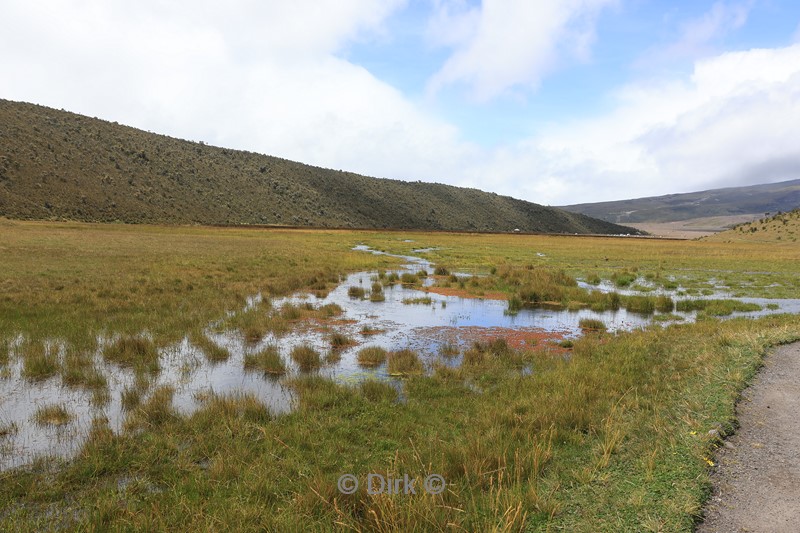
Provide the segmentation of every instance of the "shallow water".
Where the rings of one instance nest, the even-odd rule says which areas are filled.
[[[418,351],[425,362],[436,360],[453,365],[459,364],[459,358],[445,359],[437,355],[443,344],[469,345],[473,340],[514,334],[547,345],[553,340],[580,336],[579,320],[586,317],[602,319],[610,331],[627,330],[646,326],[652,322],[652,316],[630,313],[623,309],[605,312],[540,309],[523,309],[513,315],[506,314],[506,301],[445,296],[397,285],[384,288],[385,302],[349,298],[347,291],[350,286],[370,287],[377,272],[361,272],[350,275],[323,299],[301,294],[271,301],[275,310],[286,303],[339,304],[345,313],[331,322],[302,322],[291,333],[277,337],[271,334],[256,344],[248,344],[236,330],[216,334],[210,324],[206,333],[213,341],[229,350],[232,356],[225,362],[210,362],[187,339],[160,350],[161,370],[149,390],[161,385],[174,387],[173,405],[182,413],[190,414],[202,405],[202,399],[212,393],[222,395],[253,394],[277,414],[292,409],[293,395],[284,380],[301,372],[288,356],[293,346],[309,343],[324,355],[330,352],[328,337],[331,331],[343,333],[357,340],[357,345],[341,350],[339,361],[325,364],[316,372],[343,382],[354,382],[371,378],[387,380],[401,390],[401,382],[388,376],[385,365],[368,369],[358,366],[356,354],[363,346],[376,345],[392,350],[408,347]],[[16,427],[0,438],[0,470],[31,463],[35,457],[46,455],[69,457],[78,452],[95,418],[106,419],[113,430],[121,431],[126,415],[122,408],[121,393],[134,382],[134,372],[102,360],[102,347],[112,339],[102,338],[95,356],[95,365],[108,378],[110,400],[104,405],[93,405],[91,392],[63,386],[59,376],[39,382],[27,382],[21,372],[21,358],[13,357],[0,378],[0,428]],[[262,349],[270,344],[277,344],[288,370],[283,378],[244,370],[244,355]],[[38,407],[54,403],[66,405],[74,416],[72,421],[62,426],[38,426],[32,419]],[[800,313],[800,300],[741,299],[763,305],[776,302],[781,309],[736,314],[732,316],[757,316],[778,312]],[[414,256],[394,256],[403,258],[407,264],[397,272],[425,270],[432,273],[432,265],[424,259]],[[638,294],[630,290],[619,290],[605,282],[598,286],[580,284],[590,290],[616,291],[622,294]],[[247,299],[244,309],[253,309],[262,302],[261,294]],[[432,304],[404,304],[403,299],[430,297]],[[657,290],[649,294],[664,294],[680,299],[676,291]],[[367,336],[360,334],[365,326],[381,331]],[[693,313],[675,313],[690,322],[695,317]],[[360,246],[356,250],[379,254],[391,255]],[[719,291],[705,298],[729,297]],[[428,277],[422,285],[429,286],[434,280]],[[425,253],[431,249],[418,249],[414,253]]]

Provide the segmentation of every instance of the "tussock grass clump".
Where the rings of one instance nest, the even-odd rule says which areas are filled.
[[[748,303],[730,299],[710,299],[708,300],[700,299],[679,300],[676,304],[676,310],[685,312],[692,311],[705,311],[706,315],[713,316],[728,316],[735,312],[747,312],[758,311],[762,309],[760,305],[753,303]]]
[[[357,357],[358,363],[363,366],[372,367],[383,364],[387,358],[387,350],[378,346],[369,346],[359,350]]]
[[[190,342],[200,350],[208,361],[212,363],[215,363],[227,361],[231,355],[230,351],[226,348],[216,343],[205,334],[201,332],[198,332],[190,335]]]
[[[322,306],[318,309],[320,315],[324,318],[331,318],[341,316],[344,312],[341,306],[337,304],[333,303],[329,303]]]
[[[105,375],[95,367],[92,357],[86,353],[79,352],[73,348],[68,348],[61,369],[62,383],[69,387],[82,387],[88,390],[96,391],[105,390],[108,385],[108,381]]]
[[[469,349],[464,352],[462,363],[466,365],[479,365],[493,358],[504,358],[514,354],[516,352],[511,349],[505,338],[496,338],[488,341],[475,341]]]
[[[422,279],[426,278],[428,277],[428,273],[426,270],[422,269],[416,272],[416,274],[417,278]]]
[[[19,429],[18,425],[14,422],[6,423],[0,421],[0,439],[13,435],[17,434]]]
[[[579,322],[579,326],[581,330],[599,332],[606,331],[607,327],[606,325],[602,320],[590,318],[582,318]]]
[[[353,286],[348,287],[348,297],[355,299],[364,299],[366,292],[363,287]]]
[[[378,282],[374,282],[371,286],[371,291],[373,294],[378,293],[382,293],[383,291],[383,286],[382,284]]]
[[[634,283],[638,277],[638,275],[625,269],[614,273],[611,278],[617,287],[622,288],[627,287]]]
[[[357,343],[355,341],[355,340],[348,336],[339,332],[335,332],[330,335],[329,340],[330,345],[333,350],[342,350]]]
[[[462,359],[462,364],[467,365],[478,365],[484,362],[486,358],[486,354],[482,351],[475,348],[476,347],[471,347],[464,352]]]
[[[406,298],[401,301],[405,305],[432,305],[433,301],[431,297]]]
[[[388,374],[396,376],[405,375],[418,374],[423,372],[423,366],[417,354],[412,350],[406,349],[389,353],[388,358]]]
[[[271,310],[272,304],[268,301],[264,301],[259,306],[253,307],[237,313],[225,320],[219,328],[222,332],[226,329],[234,329],[240,331],[244,338],[245,342],[252,344],[259,343],[267,333],[272,333],[276,335],[280,335],[288,331],[289,327],[285,318]]]
[[[301,371],[307,372],[319,368],[321,364],[320,353],[311,346],[307,344],[302,345],[296,346],[291,350],[291,359],[297,364]]]
[[[159,371],[159,356],[158,351],[153,341],[141,336],[122,336],[104,347],[103,352],[103,356],[106,360],[127,368],[146,369],[152,371]]]
[[[319,314],[312,303],[308,302],[296,304],[286,303],[280,308],[280,315],[284,320],[291,321],[295,321],[310,318],[316,318]]]
[[[374,292],[374,291],[370,293],[369,300],[372,302],[381,302],[385,301],[385,296],[384,292]]]
[[[72,421],[75,417],[64,405],[56,404],[50,404],[38,408],[33,415],[33,421],[40,426],[61,426],[67,424]]]
[[[655,309],[662,313],[670,313],[675,310],[675,303],[669,296],[661,295],[655,298]]]
[[[397,400],[398,394],[396,389],[391,385],[385,382],[373,379],[369,379],[361,382],[360,387],[361,392],[366,399],[372,402],[393,402]]]
[[[286,373],[286,366],[280,354],[279,348],[275,345],[270,345],[255,353],[247,353],[244,358],[244,366],[245,370],[257,370],[267,374],[279,375]]]
[[[10,356],[10,347],[9,342],[5,339],[0,338],[0,368],[8,364]]]
[[[208,427],[210,431],[219,431],[221,426],[226,431],[231,431],[227,428],[233,427],[237,428],[267,423],[273,418],[269,410],[255,394],[238,392],[231,394],[222,394],[212,393],[203,398],[204,410],[198,415],[203,419],[203,425]],[[220,424],[220,420],[225,422]]]
[[[385,286],[392,286],[400,281],[400,275],[396,272],[390,272],[383,278],[381,278],[382,284]]]
[[[682,316],[670,313],[660,314],[653,316],[653,320],[657,322],[680,321],[684,319]]]
[[[407,272],[400,275],[400,282],[404,285],[413,285],[419,283],[419,278],[417,274]]]
[[[458,345],[448,342],[440,345],[438,352],[440,356],[447,358],[451,358],[457,356],[460,352]]]
[[[166,385],[155,388],[150,396],[133,412],[131,417],[126,425],[127,428],[142,427],[161,427],[175,421],[179,416],[174,407],[173,400],[175,390],[173,386]]]
[[[656,308],[656,302],[654,298],[649,296],[634,295],[625,297],[625,309],[630,312],[634,312],[642,314],[652,314]]]
[[[446,267],[442,266],[437,266],[434,271],[434,275],[439,276],[449,276],[450,272]]]
[[[708,304],[708,300],[694,299],[687,299],[683,300],[679,300],[676,304],[676,311],[689,312],[699,310],[703,310]]]
[[[586,278],[586,282],[592,285],[598,285],[601,283],[601,279],[599,275],[596,273],[589,273]]]
[[[368,325],[366,325],[361,328],[360,333],[360,334],[364,336],[368,336],[377,334],[381,333],[385,331],[386,330],[378,328]]]
[[[328,378],[323,377],[316,374],[306,374],[294,378],[287,381],[287,385],[297,393],[299,397],[298,407],[303,411],[310,411],[317,412],[336,409],[340,407],[348,408],[352,401],[356,396],[355,390],[351,387],[341,385]]]
[[[28,381],[41,381],[47,379],[56,375],[60,369],[57,346],[38,340],[28,339],[23,344],[20,350],[23,360],[22,374]]]
[[[140,405],[145,392],[143,389],[135,385],[124,388],[120,393],[120,400],[121,406],[124,411],[131,411]]]

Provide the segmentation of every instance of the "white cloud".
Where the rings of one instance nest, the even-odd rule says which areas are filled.
[[[461,0],[436,0],[437,12],[428,29],[433,41],[454,48],[453,53],[442,67],[429,81],[429,91],[435,93],[447,85],[464,84],[478,100],[488,100],[516,87],[536,88],[544,76],[553,70],[559,60],[565,57],[586,60],[594,35],[594,23],[597,15],[602,8],[616,3],[616,0],[541,0],[534,2],[527,0],[483,0],[481,7],[470,7]]]
[[[161,133],[300,160],[304,162],[387,177],[442,179],[457,174],[453,165],[465,159],[468,147],[459,142],[457,130],[443,121],[427,116],[396,90],[373,77],[369,72],[337,57],[336,52],[353,41],[381,34],[385,18],[404,5],[405,0],[310,0],[293,2],[244,0],[223,3],[207,0],[188,3],[72,1],[10,2],[4,16],[13,23],[0,36],[0,97],[39,103],[117,121]]]
[[[458,129],[336,53],[355,41],[380,37],[386,17],[403,6],[403,1],[354,0],[296,3],[241,0],[223,5],[209,0],[181,5],[159,2],[17,1],[5,2],[0,43],[0,97],[33,102],[100,117],[167,134],[377,176],[437,181],[470,186],[552,205],[685,191],[727,184],[788,179],[800,176],[800,160],[795,140],[800,137],[800,46],[723,54],[696,62],[692,77],[632,83],[615,93],[616,107],[602,116],[542,127],[538,135],[488,151],[464,142]],[[607,1],[539,2],[539,22],[525,3],[507,3],[504,10],[491,1],[480,12],[451,0],[439,1],[433,27],[452,17],[463,24],[439,35],[441,42],[455,44],[457,52],[478,60],[457,79],[488,95],[539,80],[566,45],[572,58],[584,51],[594,16]],[[518,14],[508,40],[500,39],[499,24]],[[491,60],[501,57],[496,84]],[[532,49],[523,53],[505,48],[524,44]],[[538,33],[532,41],[521,33]]]
[[[587,202],[682,192],[722,186],[770,182],[800,177],[800,153],[795,139],[800,138],[800,48],[800,44],[780,49],[766,49],[729,53],[697,62],[690,79],[633,84],[617,92],[617,108],[610,113],[597,118],[552,126],[539,135],[495,156],[488,166],[502,169],[507,181],[498,184],[507,192],[514,190],[529,191],[526,198],[543,203],[559,204]]]
[[[709,53],[713,43],[733,31],[742,28],[747,21],[754,4],[754,0],[749,0],[741,2],[729,2],[719,1],[715,2],[710,10],[701,17],[685,22],[681,27],[680,36],[677,41],[654,53],[659,59],[667,59],[696,58]],[[650,60],[654,54],[650,53]]]

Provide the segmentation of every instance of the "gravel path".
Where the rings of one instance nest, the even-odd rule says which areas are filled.
[[[741,427],[717,453],[718,467],[712,476],[715,491],[705,511],[706,520],[696,530],[701,533],[776,532],[800,532],[800,342],[777,349],[766,357],[764,366],[737,406],[737,414]]]

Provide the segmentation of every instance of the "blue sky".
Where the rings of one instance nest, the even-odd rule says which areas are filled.
[[[800,178],[800,33],[800,2],[785,0],[658,1],[648,0],[281,0],[181,1],[6,0],[0,10],[0,98],[33,102],[112,120],[160,133],[383,177],[441,182],[487,190],[549,205],[627,198]]]

